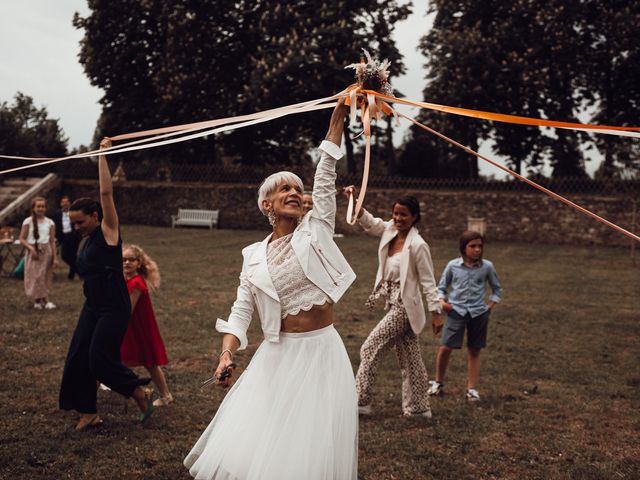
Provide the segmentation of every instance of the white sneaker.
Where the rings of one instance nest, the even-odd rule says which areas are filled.
[[[466,394],[466,399],[471,402],[476,402],[480,401],[480,396],[477,390],[475,389],[469,389]]]
[[[49,301],[44,305],[44,309],[50,310],[55,309],[57,308],[55,304]]]
[[[428,390],[427,389],[427,394],[430,396],[440,396],[444,394],[443,389],[443,383],[438,382],[431,380],[433,381],[429,381],[430,386]]]
[[[100,384],[99,386],[100,390],[107,391],[111,391],[111,389],[107,386],[101,383]]]
[[[40,303],[34,303],[33,308],[39,310],[43,309],[44,307],[44,305]]]
[[[423,412],[417,413],[407,412],[403,412],[403,416],[406,417],[413,418],[418,417],[422,417],[430,419],[432,418],[432,413],[430,409]]]
[[[361,415],[371,415],[372,411],[372,408],[370,404],[368,405],[362,406],[358,406],[358,413]]]

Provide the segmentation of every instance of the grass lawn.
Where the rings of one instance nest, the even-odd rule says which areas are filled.
[[[448,374],[447,395],[432,402],[433,420],[401,418],[400,378],[395,358],[389,354],[381,367],[374,397],[374,415],[360,421],[359,475],[361,479],[529,478],[632,479],[640,476],[640,269],[630,266],[628,249],[489,243],[484,256],[494,262],[504,288],[504,299],[492,316],[488,348],[483,353],[480,404],[467,404],[464,399],[466,356],[464,351],[454,353]],[[116,394],[99,391],[99,410],[105,422],[102,427],[79,434],[73,430],[77,415],[57,409],[58,390],[66,351],[82,302],[81,281],[67,282],[63,266],[57,270],[51,299],[60,307],[54,311],[34,311],[24,294],[21,281],[0,277],[0,477],[10,479],[63,478],[190,479],[181,462],[214,414],[225,392],[217,388],[199,389],[200,382],[209,376],[221,342],[213,327],[217,317],[226,318],[235,295],[242,247],[265,236],[264,232],[187,229],[176,230],[139,226],[124,226],[124,240],[142,245],[159,263],[163,279],[161,291],[154,296],[154,306],[171,362],[165,371],[176,402],[168,408],[158,410],[143,428],[137,422],[137,408]],[[336,327],[342,336],[356,371],[360,346],[383,313],[362,307],[372,286],[377,265],[377,240],[354,235],[337,241],[359,277],[336,308]],[[457,241],[431,241],[432,254],[438,276],[449,259],[457,256]],[[425,363],[432,374],[437,342],[429,330],[420,335]],[[244,367],[261,341],[259,322],[253,320],[249,348],[236,356],[240,367]]]

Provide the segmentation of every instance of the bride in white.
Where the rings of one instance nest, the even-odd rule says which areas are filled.
[[[223,334],[222,348],[215,374],[219,385],[228,386],[233,375],[235,351],[247,347],[247,332],[253,310],[257,308],[265,338],[244,372],[229,391],[213,419],[184,461],[185,465],[196,479],[281,480],[348,480],[357,478],[357,437],[358,421],[357,396],[352,368],[343,343],[333,324],[333,307],[355,279],[355,274],[333,240],[336,210],[335,167],[342,154],[340,149],[346,109],[341,98],[333,112],[326,138],[320,145],[321,157],[316,170],[313,192],[313,209],[303,217],[302,202],[304,186],[298,176],[290,172],[279,172],[266,178],[259,190],[258,205],[273,227],[273,232],[262,241],[246,247],[242,252],[244,259],[237,296],[228,321],[218,319],[216,329]]]

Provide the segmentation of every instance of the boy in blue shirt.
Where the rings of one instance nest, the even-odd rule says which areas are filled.
[[[477,389],[480,369],[480,350],[485,347],[490,313],[495,305],[500,302],[501,289],[495,268],[491,262],[483,259],[483,237],[479,232],[465,231],[460,238],[460,257],[450,261],[444,270],[438,286],[438,293],[442,307],[448,314],[444,327],[440,346],[436,360],[436,379],[430,382],[429,395],[435,396],[443,394],[443,381],[452,351],[462,347],[465,328],[467,331],[468,363],[467,397],[468,401],[480,401],[480,396]],[[491,288],[492,294],[488,303],[484,301],[487,281]],[[450,286],[451,290],[446,296]]]

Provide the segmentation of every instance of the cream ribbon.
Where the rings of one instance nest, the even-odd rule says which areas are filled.
[[[406,100],[364,89],[356,84],[333,96],[282,107],[252,114],[143,131],[114,136],[111,140],[121,140],[153,136],[117,146],[59,158],[44,157],[40,158],[0,155],[0,158],[33,161],[38,162],[32,164],[0,171],[0,175],[77,158],[85,158],[98,155],[108,155],[156,147],[185,141],[269,121],[289,115],[328,108],[335,106],[334,100],[347,96],[350,103],[350,117],[353,125],[357,117],[357,101],[359,96],[367,98],[361,102],[361,119],[366,140],[362,184],[354,207],[353,192],[349,196],[346,221],[351,225],[355,224],[362,207],[366,193],[370,168],[371,132],[371,123],[372,117],[380,121],[382,112],[388,115],[393,114],[396,120],[400,117],[404,118],[448,142],[489,163],[557,200],[625,235],[634,240],[640,242],[640,237],[550,190],[487,158],[450,138],[391,108],[386,102],[403,104],[487,120],[542,127],[550,127],[621,136],[640,138],[640,127],[627,127],[594,125],[539,119],[459,108],[423,102],[417,102]],[[178,135],[183,135],[177,138],[170,138]]]
[[[583,207],[548,189],[504,166],[492,160],[450,138],[415,120],[399,112],[398,115],[410,121],[421,128],[481,159],[500,169],[519,180],[537,189],[547,195],[567,205],[581,213],[590,217],[619,232],[636,241],[640,242],[640,236],[637,235],[611,222]]]
[[[0,175],[41,166],[79,158],[85,158],[100,155],[109,155],[145,149],[176,143],[257,124],[290,115],[334,107],[336,103],[332,101],[346,94],[342,92],[340,94],[292,106],[284,107],[241,117],[230,117],[226,119],[203,122],[181,126],[182,130],[174,130],[158,136],[107,148],[64,157],[38,159],[27,157],[0,156],[2,158],[29,160],[38,160],[37,163],[12,168],[0,171]],[[162,129],[157,129],[130,134],[126,134],[126,138],[132,138],[149,135]],[[219,125],[224,122],[233,124],[212,128],[202,131],[203,126]],[[239,118],[252,118],[249,120],[237,123]],[[181,134],[185,135],[178,138],[166,138]],[[124,138],[124,134],[113,138]],[[179,127],[167,127],[167,129],[174,129]]]

